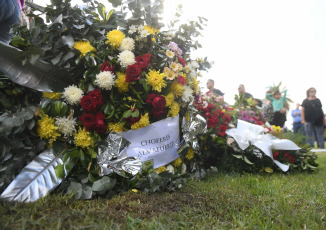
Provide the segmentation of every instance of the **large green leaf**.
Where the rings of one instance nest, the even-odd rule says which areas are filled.
[[[26,62],[24,66],[21,59],[22,51],[16,48],[6,44],[0,41],[0,71],[4,73],[9,79],[16,83],[20,85],[40,91],[47,92],[55,91],[56,92],[61,92],[64,88],[73,83],[73,78],[63,69],[54,66],[41,60],[35,60],[35,65],[30,64],[32,63]]]

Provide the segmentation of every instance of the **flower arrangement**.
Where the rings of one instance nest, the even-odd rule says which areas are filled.
[[[107,140],[109,134],[141,129],[164,119],[180,116],[180,120],[187,113],[188,106],[199,91],[199,71],[210,67],[206,58],[194,60],[190,58],[191,48],[197,48],[198,44],[193,44],[192,39],[200,34],[198,30],[206,19],[200,17],[202,22],[192,22],[191,26],[186,24],[180,25],[180,29],[163,31],[157,16],[162,8],[161,2],[157,1],[149,9],[147,1],[140,1],[132,7],[130,1],[119,4],[128,7],[132,15],[130,19],[123,12],[112,10],[107,13],[104,6],[88,0],[88,7],[82,10],[76,7],[72,8],[69,1],[57,2],[44,8],[30,4],[34,10],[41,10],[51,23],[46,25],[40,16],[33,13],[34,21],[30,30],[24,26],[14,26],[15,36],[12,41],[13,45],[23,50],[25,62],[35,63],[37,59],[50,63],[59,68],[63,68],[67,73],[67,82],[74,82],[64,86],[61,91],[45,92],[36,113],[36,133],[41,141],[45,141],[48,148],[64,150],[56,152],[64,161],[55,168],[56,176],[63,177],[69,173],[70,175],[60,187],[66,191],[82,190],[80,197],[89,198],[99,193],[103,194],[115,187],[116,191],[137,187],[154,191],[151,184],[143,187],[147,177],[154,177],[158,179],[162,190],[175,186],[180,186],[181,180],[177,175],[186,173],[186,163],[193,159],[194,154],[189,149],[182,161],[180,157],[169,164],[153,170],[153,166],[143,164],[142,172],[135,176],[124,172],[119,172],[120,178],[115,174],[102,177],[99,172],[97,157],[99,153],[99,144]],[[111,184],[107,187],[96,187],[102,183]],[[164,176],[170,181],[167,185],[163,178]],[[176,182],[171,182],[172,173]],[[89,179],[81,181],[81,176]],[[126,183],[131,185],[125,188]]]
[[[208,133],[201,135],[200,141],[201,149],[201,155],[197,156],[204,162],[204,166],[211,167],[211,164],[205,164],[206,161],[215,162],[216,167],[220,169],[244,172],[242,171],[271,173],[282,170],[273,162],[277,161],[285,165],[289,166],[290,170],[314,170],[317,165],[314,160],[318,157],[308,147],[301,142],[297,142],[295,137],[284,134],[279,126],[270,126],[268,123],[264,124],[264,118],[259,108],[257,108],[255,100],[251,99],[246,99],[242,97],[235,96],[235,103],[233,106],[225,105],[221,99],[211,94],[206,94],[196,98],[194,104],[199,113],[207,120]],[[268,146],[268,142],[272,141],[275,137],[283,139],[289,139],[294,140],[297,145],[302,148],[298,150],[273,150],[268,157],[268,152],[264,152],[259,144],[255,146],[255,138],[259,139]],[[231,134],[230,130],[235,128],[241,120],[250,125],[245,130],[241,129],[236,135],[243,136],[242,139],[251,143],[245,148],[241,148],[239,144]],[[251,129],[261,130],[256,133],[248,131]],[[250,136],[249,140],[247,136]]]

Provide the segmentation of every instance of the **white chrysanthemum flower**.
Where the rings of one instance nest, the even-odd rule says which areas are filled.
[[[179,35],[178,38],[183,41],[186,41],[186,38],[182,36]]]
[[[186,164],[182,163],[184,164],[182,164],[181,175],[184,175],[186,172],[187,168]]]
[[[81,89],[74,85],[72,85],[65,88],[63,93],[62,94],[65,100],[69,104],[73,105],[78,104],[83,96],[83,91]]]
[[[131,25],[129,28],[129,29],[128,33],[131,34],[135,33],[137,30],[136,26],[135,25]]]
[[[175,35],[176,34],[172,31],[169,31],[164,34],[167,36],[173,38]]]
[[[96,75],[96,80],[94,82],[97,86],[103,89],[110,90],[112,89],[112,87],[115,83],[115,78],[116,76],[109,71],[103,71]]]
[[[132,65],[136,63],[135,58],[135,57],[134,53],[128,50],[124,50],[126,51],[122,51],[118,56],[118,61],[120,62],[121,66],[125,68],[129,65]]]
[[[124,51],[127,50],[132,51],[135,47],[135,43],[133,39],[128,37],[126,38],[124,38],[121,43],[119,49],[120,51]]]
[[[230,147],[232,144],[235,140],[233,138],[229,137],[228,139],[227,137],[227,143]]]
[[[139,25],[138,28],[139,33],[144,30],[144,26],[143,25]]]
[[[64,137],[68,137],[73,135],[73,134],[76,130],[75,126],[77,125],[76,118],[71,118],[71,119],[67,117],[58,117],[60,118],[55,118],[55,124],[58,128],[58,132],[64,134]]]
[[[188,86],[184,86],[184,92],[183,90],[182,100],[185,102],[190,102],[194,99],[193,94],[193,90]]]
[[[203,108],[207,108],[208,104],[208,102],[207,101],[203,101]]]
[[[171,164],[166,167],[166,171],[171,172],[169,173],[174,173],[174,168]]]
[[[140,35],[142,38],[146,38],[150,33],[146,30],[142,30],[141,32],[140,30]]]
[[[166,50],[166,56],[172,59],[172,57],[173,59],[175,55],[173,51],[169,50]]]
[[[191,61],[191,65],[193,69],[198,69],[199,68],[199,64],[195,61]]]
[[[191,71],[189,77],[190,75],[191,80],[192,79],[196,77],[196,72],[195,71]]]

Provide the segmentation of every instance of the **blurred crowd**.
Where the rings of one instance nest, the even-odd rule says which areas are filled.
[[[313,86],[306,91],[306,97],[301,104],[297,103],[296,108],[291,111],[291,115],[293,119],[293,133],[299,133],[306,136],[307,143],[314,147],[315,140],[319,148],[324,149],[324,129],[326,125],[325,115],[322,108],[322,104],[319,98],[316,97],[316,89]],[[246,92],[244,84],[240,84],[238,88],[239,95],[237,96],[247,99],[252,98],[256,102],[256,106],[260,108],[266,121],[271,125],[277,126],[284,128],[286,120],[287,120],[286,115],[289,110],[289,106],[286,100],[287,90],[279,91],[280,90],[271,91],[267,91],[264,100],[255,99],[250,93]],[[206,94],[212,94],[219,97],[224,101],[224,94],[221,90],[214,88],[214,80],[210,79],[207,82],[207,90]]]

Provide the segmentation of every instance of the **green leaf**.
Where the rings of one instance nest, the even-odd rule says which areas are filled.
[[[126,111],[123,113],[123,118],[129,118],[131,115],[131,110],[130,109]]]
[[[135,111],[131,113],[131,116],[135,118],[139,117],[139,111],[137,108]]]
[[[244,156],[244,159],[246,163],[251,164],[255,164],[251,162],[250,162],[246,156]]]
[[[232,154],[232,156],[236,157],[238,159],[242,159],[242,155],[236,155]]]
[[[64,178],[65,176],[64,165],[62,164],[58,164],[55,168],[55,170],[56,176],[60,178]]]
[[[104,192],[108,190],[110,190],[114,187],[116,183],[116,179],[114,178],[112,178],[105,176],[104,177],[99,180],[98,180],[93,183],[92,190],[98,192]]]
[[[64,88],[73,83],[73,79],[67,71],[54,66],[41,60],[38,60],[41,54],[43,55],[44,51],[40,48],[34,47],[28,49],[27,53],[31,53],[31,63],[35,62],[35,65],[27,62],[23,66],[22,62],[22,58],[23,52],[16,48],[8,45],[0,41],[0,53],[4,53],[7,55],[0,55],[0,71],[4,73],[8,78],[14,82],[23,86],[31,88],[39,91],[48,92],[54,91],[55,92],[60,92],[64,90]]]

